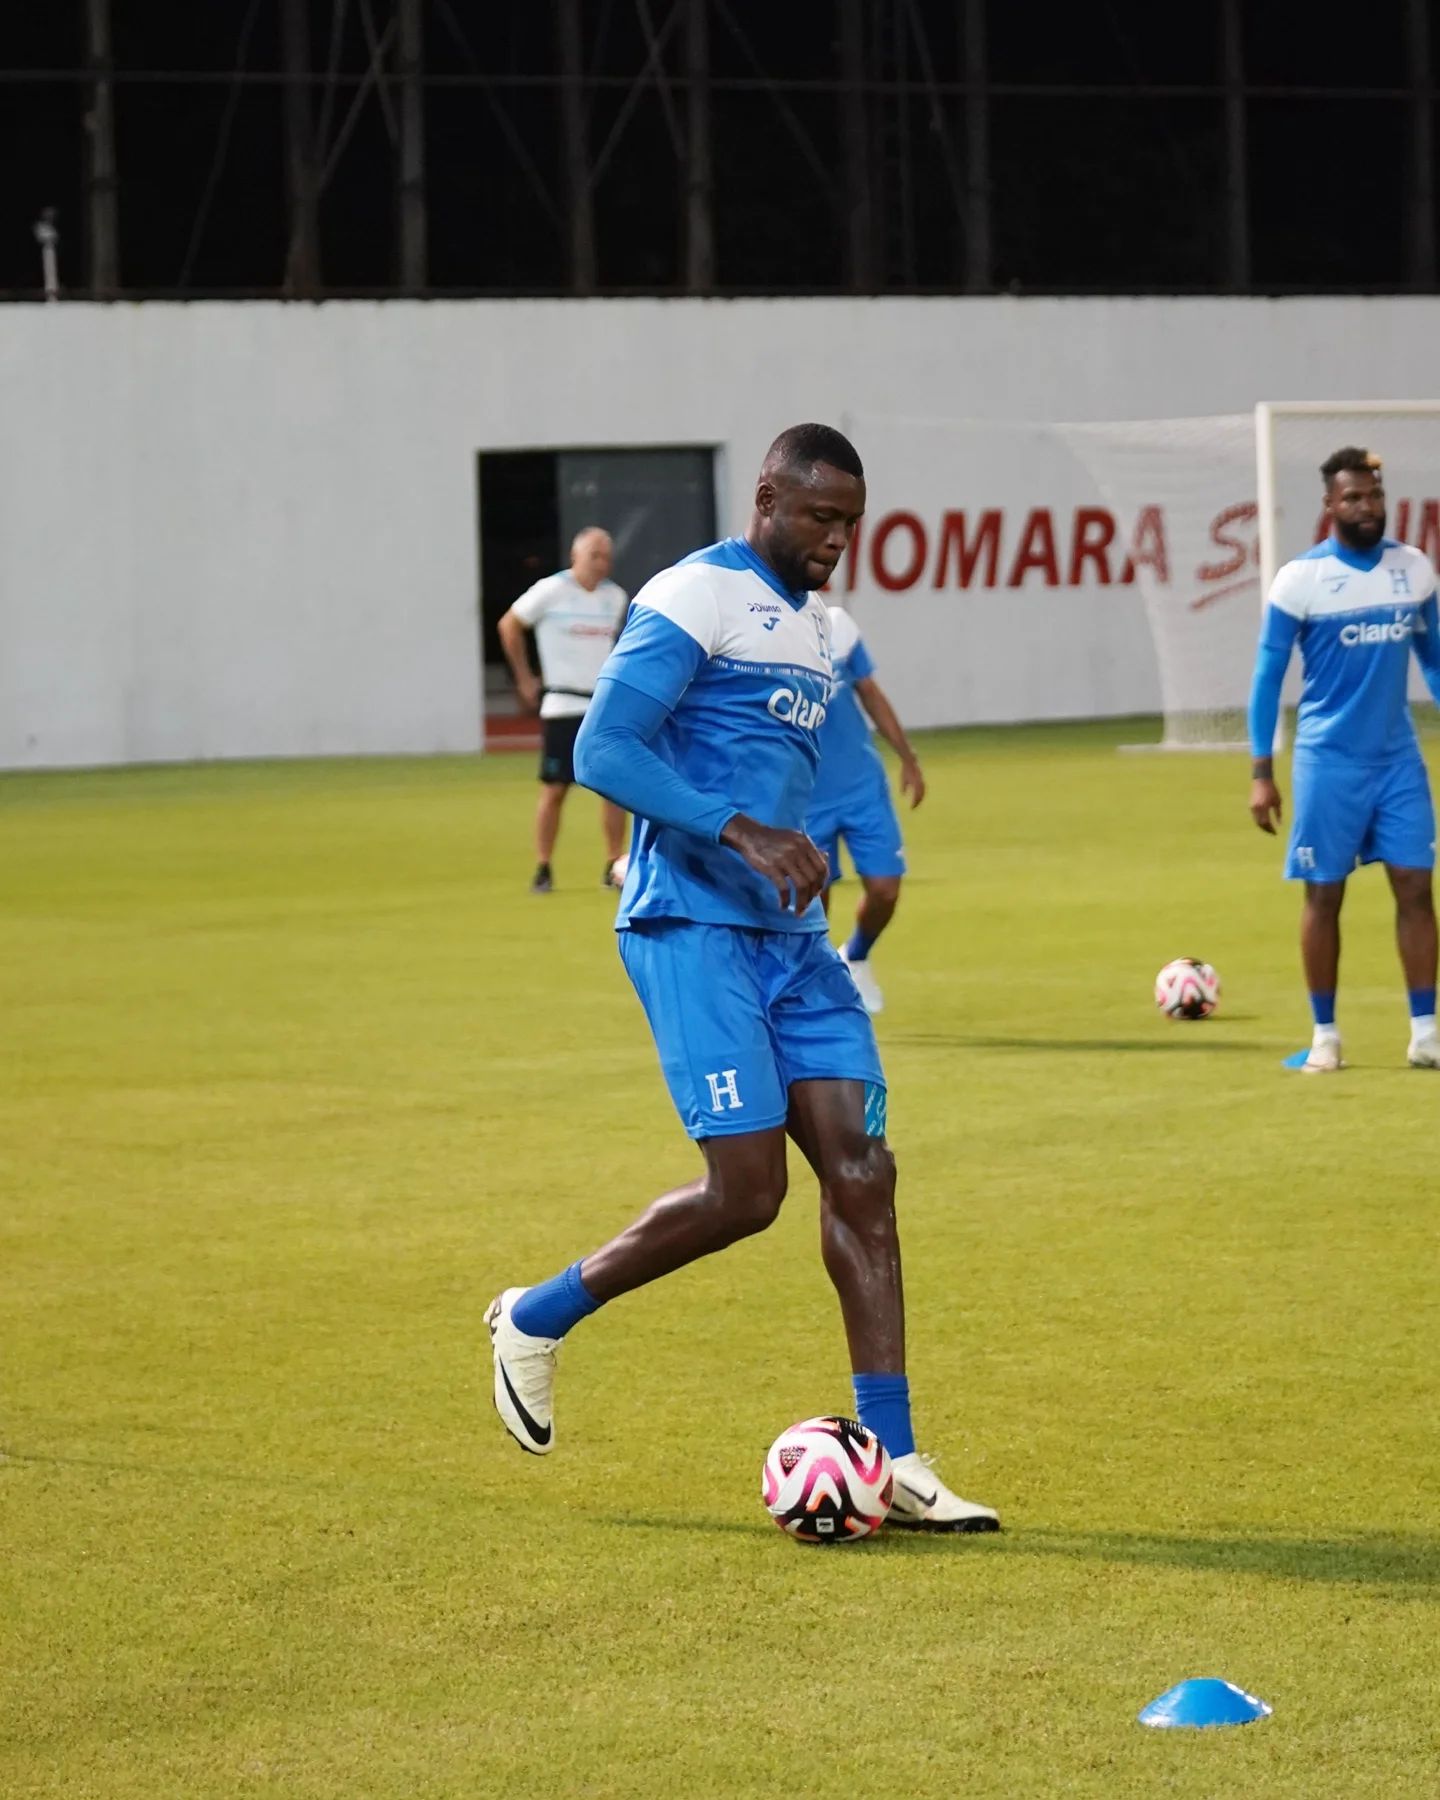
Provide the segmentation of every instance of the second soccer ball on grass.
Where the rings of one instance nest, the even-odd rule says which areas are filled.
[[[1219,976],[1213,966],[1197,958],[1178,958],[1167,963],[1156,976],[1154,994],[1156,1007],[1168,1017],[1181,1020],[1196,1020],[1210,1016],[1218,1007],[1221,989]]]

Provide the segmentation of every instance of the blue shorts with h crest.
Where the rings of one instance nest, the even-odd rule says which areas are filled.
[[[789,1109],[788,1090],[795,1081],[848,1078],[866,1084],[867,1132],[884,1135],[885,1083],[874,1032],[851,977],[823,932],[782,932],[674,919],[632,924],[618,933],[621,958],[649,1019],[669,1092],[689,1136],[698,1139],[759,1131],[785,1124]]]
[[[1296,747],[1293,760],[1294,816],[1285,876],[1311,883],[1343,883],[1358,865],[1379,861],[1395,867],[1429,869],[1435,865],[1436,824],[1426,767],[1418,747],[1381,761],[1353,759],[1340,753]]]

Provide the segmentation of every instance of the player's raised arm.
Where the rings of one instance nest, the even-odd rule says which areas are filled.
[[[925,796],[926,785],[919,761],[889,700],[873,675],[867,675],[855,681],[854,690],[857,698],[879,733],[897,754],[901,763],[900,790],[909,796],[912,808],[919,805]]]

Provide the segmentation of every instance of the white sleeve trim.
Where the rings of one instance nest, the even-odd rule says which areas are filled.
[[[1277,572],[1268,595],[1269,604],[1297,619],[1304,619],[1309,615],[1312,586],[1311,565],[1305,561],[1297,560],[1286,564]]]
[[[644,585],[634,597],[634,605],[645,607],[668,619],[691,636],[708,657],[715,653],[720,637],[719,606],[706,565],[694,564],[664,570]]]

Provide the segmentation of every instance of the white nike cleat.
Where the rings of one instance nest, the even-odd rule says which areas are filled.
[[[851,962],[842,946],[838,953],[850,974],[865,1010],[872,1015],[880,1013],[884,1007],[883,994],[867,960]]]
[[[887,1523],[906,1529],[963,1533],[996,1532],[1002,1528],[995,1510],[961,1498],[950,1490],[933,1471],[933,1458],[913,1452],[893,1460],[894,1489]]]
[[[1408,1062],[1411,1067],[1426,1069],[1440,1069],[1440,1035],[1432,1033],[1411,1040],[1407,1055]]]
[[[1338,1073],[1344,1066],[1339,1036],[1327,1036],[1316,1039],[1300,1068],[1303,1073]]]
[[[513,1324],[511,1316],[514,1305],[528,1289],[516,1287],[504,1291],[489,1305],[484,1316],[491,1335],[494,1364],[494,1404],[506,1428],[525,1451],[541,1456],[554,1448],[553,1403],[556,1352],[559,1340],[527,1335]]]

